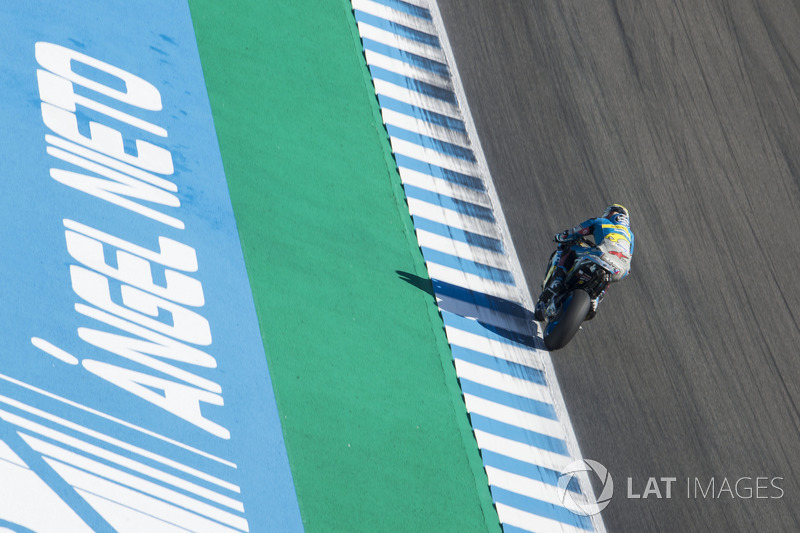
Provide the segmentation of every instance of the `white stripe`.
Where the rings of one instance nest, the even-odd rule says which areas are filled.
[[[76,491],[105,519],[114,530],[120,533],[193,533],[193,531],[170,523],[140,511],[132,509],[123,504],[117,503],[102,497],[80,490]]]
[[[476,275],[466,273],[460,270],[428,261],[427,260],[426,265],[428,269],[429,275],[432,279],[436,279],[461,287],[492,296],[508,299],[513,297],[516,290],[514,286],[491,281]]]
[[[443,252],[452,255],[471,261],[483,264],[494,268],[506,270],[506,265],[505,256],[479,247],[474,247],[466,243],[422,230],[417,230],[416,232],[420,246]]]
[[[560,422],[542,417],[517,409],[500,404],[469,394],[464,394],[465,403],[468,411],[491,419],[562,440],[566,438],[565,431]]]
[[[442,63],[446,62],[443,52],[440,48],[421,43],[412,39],[405,38],[391,32],[376,27],[363,22],[358,22],[359,32],[362,38],[365,38],[400,49],[425,58],[434,60]]]
[[[414,215],[458,229],[497,239],[501,236],[497,233],[497,229],[492,223],[473,217],[462,217],[460,213],[452,210],[445,209],[436,204],[432,204],[413,198],[407,198],[410,214]]]
[[[493,370],[456,358],[455,363],[457,374],[459,378],[467,379],[473,382],[484,385],[516,395],[546,403],[551,403],[550,393],[547,387],[542,385]]]
[[[410,77],[429,84],[445,89],[452,90],[452,86],[448,77],[444,77],[429,70],[417,67],[398,59],[383,55],[373,50],[365,49],[364,53],[368,64],[371,66],[379,67],[404,76]]]
[[[412,215],[419,215],[430,220],[437,221],[453,227],[480,234],[487,235],[492,227],[492,223],[482,218],[469,216],[459,211],[445,207],[438,203],[427,202],[426,200],[407,195],[407,202],[415,204],[415,208],[411,212]],[[428,206],[427,210],[421,206]]]
[[[436,30],[432,22],[415,16],[369,0],[352,0],[353,9],[361,11],[402,25],[431,35],[436,36]]]
[[[428,174],[409,169],[405,167],[399,166],[399,172],[403,183],[434,192],[481,206],[491,208],[491,203],[488,197],[483,192],[455,184],[444,179],[434,177]]]
[[[563,533],[587,533],[587,531],[561,522],[513,508],[503,504],[497,503],[496,508],[501,522],[527,531],[536,532],[549,531]]]
[[[442,126],[437,125],[417,117],[411,116],[384,108],[382,111],[383,120],[385,124],[398,127],[439,140],[464,147],[470,147],[469,138],[464,134],[458,131]]]
[[[510,345],[506,343],[490,339],[483,336],[462,330],[452,326],[445,326],[447,336],[451,343],[471,348],[470,349],[505,359],[509,361],[539,369],[541,369],[541,353],[533,348],[518,344]]]
[[[533,479],[492,467],[486,466],[486,471],[488,479],[490,485],[500,488],[525,496],[549,503],[560,507],[564,507],[558,487]],[[577,494],[570,493],[575,501],[585,501],[585,496]]]
[[[474,434],[479,447],[483,449],[495,452],[511,458],[526,462],[534,465],[541,466],[560,472],[573,461],[573,459],[526,444],[495,435],[479,430],[474,430]]]
[[[217,485],[233,492],[239,493],[240,489],[238,486],[191,467],[109,436],[90,429],[4,396],[0,396],[0,402],[7,404],[21,410],[94,438],[130,452],[134,453],[206,481]]]
[[[130,423],[94,409],[43,390],[0,373],[0,379],[4,380],[40,394],[84,411],[95,415],[137,431],[192,452],[230,467],[237,468],[236,464],[218,457],[175,440]]]
[[[474,319],[487,326],[492,326],[504,329],[521,334],[528,334],[528,325],[526,320],[521,319],[504,314],[496,312],[488,308],[447,296],[437,294],[435,297],[440,310],[449,312],[453,314],[469,318]],[[453,341],[449,339],[451,344],[460,344]],[[461,344],[459,345],[470,346],[467,344]]]
[[[80,362],[76,357],[60,348],[45,340],[37,337],[31,337],[31,343],[37,348],[61,361],[71,365],[76,365]]]
[[[449,168],[461,173],[475,176],[478,171],[474,163],[467,160],[445,154],[429,148],[394,137],[390,137],[392,146],[396,154],[406,155],[431,164],[445,168]]]
[[[247,521],[243,518],[221,510],[215,507],[143,479],[44,442],[24,434],[20,435],[34,449],[53,459],[45,459],[68,483],[79,488],[87,489],[85,482],[87,475],[82,472],[78,475],[73,466],[82,470],[153,496],[162,500],[179,506],[240,530],[246,531],[248,527]]]
[[[426,0],[401,0],[405,3],[409,4],[429,10],[430,6],[428,1]]]
[[[67,465],[53,459],[45,459],[50,466],[69,483],[73,485],[78,493],[91,504],[96,501],[93,496],[121,504],[128,508],[139,511],[150,516],[192,531],[201,531],[205,533],[237,533],[236,529],[228,527],[166,502]],[[100,505],[96,509],[106,512],[102,515],[110,524],[120,524],[120,518],[112,507]],[[135,530],[128,528],[118,530],[124,533],[139,533]]]
[[[398,85],[382,79],[373,79],[376,94],[380,95],[384,95],[399,101],[430,111],[453,118],[460,119],[460,112],[457,106],[443,100],[428,96],[416,91],[412,90],[407,87]]]
[[[244,512],[242,503],[236,500],[219,494],[196,484],[112,452],[93,445],[4,411],[0,409],[0,416],[6,421],[21,427],[105,460],[115,463],[163,482],[179,488],[238,511]]]

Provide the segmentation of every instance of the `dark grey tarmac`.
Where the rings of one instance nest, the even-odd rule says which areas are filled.
[[[568,347],[552,356],[584,457],[604,463],[615,480],[615,497],[602,515],[610,532],[657,531],[800,531],[800,326],[800,12],[793,2],[607,1],[438,0],[476,125],[534,299],[552,246],[551,235],[600,213],[607,203],[618,202],[630,208],[636,239],[632,276],[611,288],[597,318],[585,326]],[[650,477],[676,478],[668,500],[665,482],[658,482],[662,498],[627,498],[629,476],[632,494],[642,494]]]

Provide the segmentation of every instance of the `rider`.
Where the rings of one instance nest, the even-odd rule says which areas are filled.
[[[540,295],[536,308],[537,319],[541,320],[543,316],[543,310],[551,298],[563,291],[563,282],[575,259],[577,246],[568,246],[568,244],[582,237],[592,236],[596,247],[605,241],[613,242],[619,250],[610,252],[620,257],[622,265],[629,265],[634,249],[634,236],[630,228],[630,222],[628,210],[620,204],[613,204],[608,206],[600,217],[587,220],[574,228],[555,235],[553,240],[560,245],[552,256],[547,270],[554,269],[549,282]],[[594,318],[597,308],[606,291],[591,301],[591,307],[586,320]],[[629,266],[613,277],[613,281],[619,281],[627,275],[630,270]]]

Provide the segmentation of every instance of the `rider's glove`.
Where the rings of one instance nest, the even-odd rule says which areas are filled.
[[[569,238],[569,233],[568,231],[564,231],[564,232],[556,234],[553,238],[554,242],[561,244],[563,243],[570,242],[572,239]]]

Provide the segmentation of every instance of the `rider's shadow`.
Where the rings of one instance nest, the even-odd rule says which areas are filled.
[[[515,302],[477,292],[436,279],[431,280],[403,271],[396,271],[401,279],[432,296],[441,310],[463,317],[474,319],[485,329],[496,335],[525,346],[542,350],[546,349],[542,340],[538,333],[538,327],[532,312]]]

